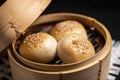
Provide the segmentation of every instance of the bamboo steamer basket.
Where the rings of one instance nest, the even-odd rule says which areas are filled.
[[[0,0],[0,34],[2,34],[0,38],[0,52],[1,52],[10,45],[13,40],[19,35],[27,29],[38,17],[44,10],[50,2],[52,0],[2,0],[2,1]]]
[[[12,46],[9,50],[8,48],[8,54],[11,67],[12,74],[13,80],[106,80],[108,75],[110,59],[111,43],[111,37],[109,32],[105,26],[101,23],[95,19],[88,16],[83,15],[79,14],[71,13],[52,13],[54,14],[50,14],[44,15],[40,17],[33,23],[31,27],[26,30],[23,35],[19,36],[17,39],[16,38],[12,44]],[[95,39],[91,39],[90,37],[91,42],[95,40],[99,44],[98,47],[97,49],[96,47],[96,55],[93,57],[87,60],[82,62],[78,62],[70,64],[45,64],[33,62],[23,58],[24,57],[21,57],[17,51],[17,49],[19,42],[19,38],[23,38],[22,37],[32,33],[37,30],[38,32],[38,29],[48,32],[50,29],[49,25],[47,26],[44,24],[52,24],[64,20],[76,20],[82,23],[89,28],[87,29],[88,33],[88,37],[90,33],[96,34],[100,34],[98,35],[93,35]],[[41,26],[45,25],[44,27]],[[96,32],[93,31],[95,30]]]

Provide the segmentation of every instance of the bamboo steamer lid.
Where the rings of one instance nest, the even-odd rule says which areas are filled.
[[[1,52],[11,44],[11,43],[15,38],[26,30],[38,17],[45,9],[51,1],[52,0],[2,0],[2,1],[0,0],[0,35],[1,33],[0,40],[0,52]]]

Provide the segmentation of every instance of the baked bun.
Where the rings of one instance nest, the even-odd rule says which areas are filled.
[[[81,23],[74,20],[65,20],[67,21],[63,21],[58,23],[51,29],[50,34],[54,37],[56,37],[54,38],[58,41],[64,36],[70,33],[76,33],[83,34],[81,35],[87,38],[87,36],[86,31],[84,27]]]
[[[47,63],[51,61],[52,59],[53,61],[53,59],[56,55],[57,41],[56,42],[55,38],[48,34],[43,32],[38,32],[40,33],[35,33],[27,36],[21,44],[19,48],[19,51],[20,55],[29,60],[42,63]]]
[[[89,40],[84,37],[83,38],[80,34],[74,33],[67,35],[61,39],[58,43],[57,49],[58,53],[58,55],[64,64],[65,63],[73,63],[79,61],[84,61],[95,55],[95,51],[93,46]]]

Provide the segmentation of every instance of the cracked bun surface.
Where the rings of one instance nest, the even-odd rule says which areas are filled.
[[[55,38],[48,34],[43,32],[38,32],[40,33],[34,33],[30,35],[29,35],[24,39],[19,48],[19,52],[21,56],[29,60],[42,63],[47,63],[54,59],[54,58],[56,55],[57,41],[56,42]]]
[[[93,46],[89,40],[79,34],[75,33],[70,33],[72,34],[69,34],[62,38],[58,43],[57,49],[58,53],[58,55],[64,64],[65,63],[73,63],[78,61],[82,61],[81,62],[86,60],[94,56],[95,55],[95,51]]]
[[[77,33],[81,34],[85,37],[87,38],[87,36],[86,31],[84,27],[80,22],[73,20],[65,20],[67,21],[62,21],[57,23],[52,29],[50,32],[50,34],[54,37],[56,37],[54,38],[58,41],[63,37],[68,34],[73,33]]]

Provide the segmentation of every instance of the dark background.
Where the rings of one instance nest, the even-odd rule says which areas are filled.
[[[105,0],[52,0],[52,1],[45,11],[44,10],[43,14],[53,13],[60,12],[67,12],[78,13],[93,17],[94,18],[95,18],[102,23],[107,27],[111,34],[113,39],[118,40],[120,40],[120,19],[119,21],[120,17],[120,7],[119,9],[120,5],[118,1],[120,0],[109,0],[111,1],[107,0],[109,1]]]

